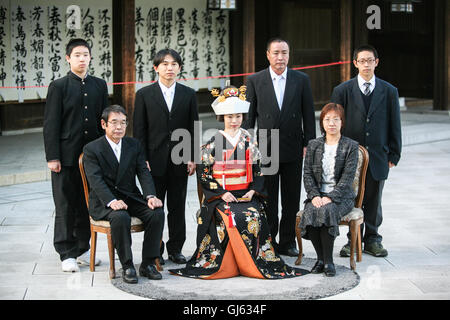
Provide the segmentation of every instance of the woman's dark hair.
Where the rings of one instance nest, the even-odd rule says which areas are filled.
[[[368,51],[373,53],[376,60],[377,58],[378,60],[378,54],[376,50],[373,46],[366,44],[367,45],[362,45],[356,48],[353,53],[353,60],[357,60],[358,54],[363,51]]]
[[[216,117],[217,121],[222,122],[224,122],[224,115],[217,115]],[[247,120],[248,116],[248,114],[246,113],[242,113],[243,121],[243,122]]]
[[[177,62],[180,67],[182,66],[182,59],[178,52],[172,49],[166,48],[167,49],[163,49],[157,52],[153,59],[153,65],[156,67],[158,67],[160,63],[162,63],[167,55],[169,55]]]
[[[332,111],[336,112],[339,116],[341,120],[341,132],[342,134],[345,124],[345,115],[343,107],[339,104],[333,103],[327,103],[322,109],[320,116],[320,122],[319,120],[320,125],[320,129],[323,135],[327,134],[326,133],[323,125],[323,121],[326,114]]]
[[[106,122],[108,122],[109,119],[109,115],[112,113],[121,113],[125,115],[127,117],[126,109],[119,105],[111,105],[103,110],[101,118],[102,119]]]
[[[71,54],[73,49],[78,46],[82,46],[86,47],[89,51],[90,56],[91,54],[91,50],[90,46],[86,40],[79,38],[74,38],[76,39],[71,39],[66,46],[66,55],[70,57]]]

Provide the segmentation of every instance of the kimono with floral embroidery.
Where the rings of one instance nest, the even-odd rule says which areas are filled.
[[[204,199],[198,218],[197,241],[197,248],[192,257],[187,263],[185,268],[168,270],[174,274],[195,278],[212,279],[218,279],[241,275],[260,278],[273,279],[288,278],[307,274],[306,270],[290,267],[275,253],[265,212],[265,200],[264,179],[261,173],[259,163],[261,156],[256,143],[245,129],[240,129],[240,136],[235,146],[219,132],[214,136],[201,148],[201,163],[197,165],[197,175],[203,189]],[[217,162],[225,157],[229,160],[239,160],[246,159],[246,163],[252,176],[251,181],[245,189],[229,190],[226,184],[224,189],[225,180],[218,180],[214,170],[217,166]],[[230,191],[238,200],[250,190],[256,191],[251,201],[226,203],[220,198],[223,194]]]

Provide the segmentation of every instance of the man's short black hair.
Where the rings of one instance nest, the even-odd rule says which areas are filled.
[[[287,40],[284,39],[279,37],[274,37],[270,39],[269,39],[267,43],[266,50],[269,51],[270,49],[271,44],[275,42],[285,42],[288,46],[289,50],[290,48],[290,46]]]
[[[368,51],[373,53],[376,60],[377,58],[378,60],[378,54],[376,50],[373,46],[366,44],[364,45],[362,45],[356,48],[353,53],[353,60],[357,60],[358,54],[363,51]]]
[[[153,65],[156,67],[158,67],[160,63],[162,63],[163,62],[165,57],[168,55],[172,56],[173,59],[177,62],[180,67],[182,66],[182,59],[178,52],[172,49],[168,48],[158,51],[153,59]]]
[[[91,50],[90,46],[86,40],[79,38],[74,38],[76,39],[71,39],[66,46],[66,55],[70,57],[71,54],[73,49],[78,46],[82,46],[86,47],[89,51],[90,56],[91,54]]]
[[[102,119],[106,122],[108,122],[109,116],[112,113],[121,113],[128,117],[125,109],[121,106],[116,104],[117,105],[112,105],[104,109],[102,113],[101,119]]]

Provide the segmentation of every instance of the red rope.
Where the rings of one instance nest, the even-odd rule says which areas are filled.
[[[203,80],[208,79],[212,79],[229,78],[234,77],[247,76],[255,73],[241,73],[239,74],[222,75],[216,76],[202,77],[194,78],[180,79],[177,81]],[[338,65],[351,63],[351,61],[340,61],[336,62],[315,65],[302,67],[292,68],[293,70],[297,70],[310,69]],[[41,88],[45,88],[49,85],[45,85],[43,86],[8,86],[0,87],[0,89],[20,89]],[[135,81],[133,82],[120,82],[106,83],[109,85],[118,85],[139,84],[144,84],[153,83],[157,81],[143,81],[139,82]]]

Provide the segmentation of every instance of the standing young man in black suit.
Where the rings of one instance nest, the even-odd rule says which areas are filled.
[[[379,62],[377,51],[371,46],[365,45],[355,49],[353,56],[353,63],[359,72],[356,77],[335,87],[332,94],[331,101],[344,106],[346,123],[343,134],[348,137],[357,141],[369,151],[369,168],[367,172],[363,205],[365,232],[363,238],[365,252],[378,257],[385,257],[388,253],[381,243],[383,237],[377,232],[382,222],[382,212],[381,201],[384,184],[388,176],[389,169],[397,165],[400,159],[402,143],[399,101],[397,89],[389,83],[376,77],[374,72]],[[350,256],[350,247],[349,243],[342,248],[340,256]]]
[[[89,265],[89,253],[90,227],[88,213],[83,195],[81,178],[78,167],[78,159],[85,144],[99,137],[104,133],[100,125],[100,120],[103,109],[108,105],[108,93],[106,81],[87,74],[92,52],[87,42],[82,39],[73,39],[66,45],[66,59],[70,66],[70,71],[66,76],[50,83],[48,90],[44,115],[44,128],[43,132],[46,157],[48,168],[52,171],[51,175],[53,195],[55,208],[54,246],[59,255],[62,262],[62,270],[66,272],[75,272],[80,270],[77,264]],[[96,264],[101,263],[97,259]]]
[[[163,49],[156,54],[153,61],[154,67],[159,77],[158,82],[138,90],[136,94],[133,124],[133,131],[134,137],[139,139],[145,149],[146,159],[152,174],[155,184],[157,197],[164,201],[167,193],[167,199],[169,239],[166,245],[169,259],[179,264],[185,264],[186,260],[182,253],[182,248],[186,237],[185,206],[187,191],[187,177],[195,172],[194,153],[193,147],[194,143],[194,121],[198,121],[198,110],[195,91],[190,88],[176,82],[176,78],[182,67],[181,57],[177,52],[171,49]],[[183,129],[188,130],[191,136],[189,161],[187,163],[175,164],[171,156],[172,149],[180,141],[171,141],[172,132],[177,129]]]
[[[92,218],[96,220],[106,220],[110,221],[112,239],[122,265],[122,280],[128,283],[137,283],[138,280],[134,266],[131,248],[131,217],[137,217],[143,222],[145,230],[142,252],[142,261],[139,271],[140,275],[155,280],[160,280],[163,276],[156,270],[155,260],[159,255],[159,245],[164,224],[164,213],[162,209],[162,202],[155,195],[156,191],[154,186],[152,177],[145,162],[145,156],[138,140],[133,138],[125,137],[127,122],[127,116],[124,107],[114,105],[105,109],[102,116],[101,123],[106,135],[84,146],[84,154],[83,161],[90,188],[89,199],[89,211]],[[143,193],[143,195],[136,185],[136,176],[138,177]]]
[[[315,120],[313,99],[309,77],[304,73],[292,70],[287,67],[289,59],[289,46],[286,40],[275,38],[268,41],[266,56],[270,64],[268,68],[248,77],[247,84],[247,99],[251,104],[245,128],[254,128],[256,120],[258,129],[258,138],[261,142],[261,129],[279,129],[279,150],[274,150],[279,153],[279,168],[274,175],[265,175],[265,182],[269,197],[267,212],[268,221],[274,243],[279,228],[279,241],[276,247],[279,253],[291,256],[299,255],[295,245],[295,224],[296,214],[299,210],[301,186],[302,162],[308,141],[315,138]],[[281,197],[282,211],[280,223],[278,219],[278,198],[280,179],[281,181]],[[270,139],[270,132],[268,132],[268,149],[277,142]]]

